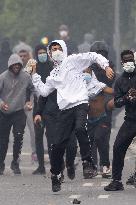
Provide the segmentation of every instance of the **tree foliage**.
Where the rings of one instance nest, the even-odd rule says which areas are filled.
[[[83,33],[87,32],[91,32],[94,28],[96,31],[96,37],[98,40],[105,39],[111,42],[114,29],[114,0],[78,0],[29,0],[25,1],[21,0],[0,0],[0,38],[7,37],[11,39],[13,44],[22,36],[26,36],[27,42],[33,45],[38,42],[41,37],[45,35],[49,35],[57,37],[57,30],[59,25],[63,23],[69,25],[72,35],[74,40],[82,42]],[[127,1],[129,0],[122,0]]]

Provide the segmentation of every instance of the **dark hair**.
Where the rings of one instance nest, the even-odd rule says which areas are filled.
[[[47,54],[47,47],[43,44],[38,44],[35,48],[35,53],[34,54],[37,61],[38,61],[38,51],[42,49],[46,51]]]
[[[60,44],[56,42],[52,42],[49,46],[49,50],[51,50],[52,46],[56,46],[57,45],[62,46]]]
[[[134,54],[133,51],[129,50],[123,50],[121,53],[121,61],[123,59],[124,55],[128,55],[129,54],[133,56],[134,58]]]

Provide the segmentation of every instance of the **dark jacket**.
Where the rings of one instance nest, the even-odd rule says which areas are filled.
[[[113,79],[109,79],[106,75],[106,71],[101,68],[98,64],[93,64],[92,63],[91,68],[94,72],[98,80],[99,81],[105,83],[108,87],[112,87],[113,84],[115,80],[115,75]],[[114,64],[110,61],[109,60],[109,66],[114,70],[112,71],[116,71],[114,69]]]
[[[46,114],[47,115],[57,116],[55,115],[59,112],[59,108],[57,102],[57,90],[55,90],[55,91],[51,93],[48,97],[44,97],[40,96],[37,104],[37,109],[35,111],[34,115],[40,115],[44,118],[46,118]]]
[[[37,61],[37,73],[41,76],[41,80],[45,83],[46,79],[50,74],[50,73],[53,68],[53,63],[47,59],[48,60],[44,63],[41,63],[38,59],[38,50],[43,49],[47,52],[47,50],[46,46],[45,46],[41,44],[40,44],[36,46],[35,49],[35,58]]]
[[[34,108],[33,112],[34,116],[38,114],[42,116],[44,116],[48,114],[55,114],[59,109],[57,103],[57,92],[55,89],[55,91],[51,93],[48,97],[44,97],[40,96],[38,100],[35,96],[34,101]],[[46,82],[46,78],[50,75],[50,73],[53,68],[53,63],[48,60],[44,63],[40,63],[38,59],[38,50],[41,49],[45,49],[46,51],[46,47],[43,45],[38,45],[35,49],[35,57],[38,63],[37,64],[37,73],[40,75],[43,82]]]
[[[125,119],[132,120],[136,121],[136,103],[133,103],[126,101],[125,96],[130,89],[132,88],[136,89],[136,68],[135,71],[132,73],[128,73],[124,72],[117,80],[115,83],[114,92],[114,100],[115,106],[119,108],[123,106],[125,106]]]

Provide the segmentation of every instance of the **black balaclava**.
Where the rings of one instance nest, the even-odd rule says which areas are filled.
[[[109,49],[107,44],[103,41],[96,41],[91,45],[90,52],[95,52],[102,55],[106,58],[108,59],[108,55]]]

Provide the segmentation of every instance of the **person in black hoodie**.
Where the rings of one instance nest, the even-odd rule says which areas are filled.
[[[124,160],[126,152],[133,139],[136,135],[136,68],[133,51],[128,50],[124,50],[121,54],[121,61],[123,68],[124,72],[122,74],[117,80],[115,84],[114,91],[114,101],[115,107],[120,108],[123,106],[125,107],[125,116],[124,121],[117,135],[113,148],[113,154],[112,173],[112,180],[110,184],[105,187],[104,188],[105,191],[113,191],[124,190],[124,188],[122,182],[121,183],[122,172],[124,165]]]
[[[106,94],[102,92],[92,100],[90,102],[90,107],[88,115],[88,133],[92,143],[92,153],[96,167],[98,163],[97,160],[97,148],[100,156],[100,168],[102,175],[102,177],[106,178],[110,176],[110,170],[109,149],[109,144],[111,131],[112,111],[108,111],[106,108],[108,103],[113,97],[111,94]],[[93,70],[96,76],[99,81],[104,83],[109,87],[111,88],[113,83],[115,79],[115,74],[112,79],[109,79],[106,75],[105,71],[97,64],[96,63],[91,65],[91,70]],[[109,54],[109,49],[107,44],[103,41],[95,41],[92,45],[90,50],[91,52],[95,52],[102,55],[107,59],[109,59],[108,52]],[[114,67],[113,63],[109,60],[109,65],[113,70],[114,72]]]
[[[38,168],[32,173],[35,174],[45,174],[44,159],[44,150],[43,141],[44,129],[46,126],[46,133],[48,148],[49,157],[50,159],[51,149],[51,145],[55,142],[56,134],[55,125],[56,125],[58,113],[60,112],[57,102],[57,92],[55,89],[55,91],[45,98],[41,96],[39,98],[37,102],[37,100],[35,101],[34,118],[35,128],[36,144],[36,148],[37,156],[39,164]],[[69,178],[72,179],[75,177],[75,172],[74,161],[76,156],[77,150],[77,144],[76,137],[73,137],[74,133],[73,133],[70,139],[66,149],[66,161],[67,173]],[[53,63],[48,60],[48,54],[46,60],[46,62],[42,62],[41,58],[38,58],[41,56],[41,52],[44,50],[45,46],[41,45],[36,47],[35,53],[37,61],[37,73],[41,75],[42,81],[44,82],[46,81],[46,77],[49,76],[50,72],[53,68]],[[47,55],[47,50],[46,53]],[[62,176],[63,178],[63,173]]]
[[[37,62],[37,71],[41,76],[43,82],[45,82],[47,77],[49,76],[50,72],[52,69],[52,63],[48,60],[47,49],[45,45],[41,44],[40,44],[35,47],[35,58]],[[35,138],[36,152],[39,165],[38,169],[37,168],[36,173],[34,170],[33,174],[37,174],[37,171],[39,172],[38,173],[45,174],[44,159],[44,149],[43,140],[44,130],[45,126],[42,126],[41,128],[40,124],[36,123],[34,123],[35,134]],[[34,98],[34,103],[33,116],[35,117],[38,104],[39,97],[35,95]]]

